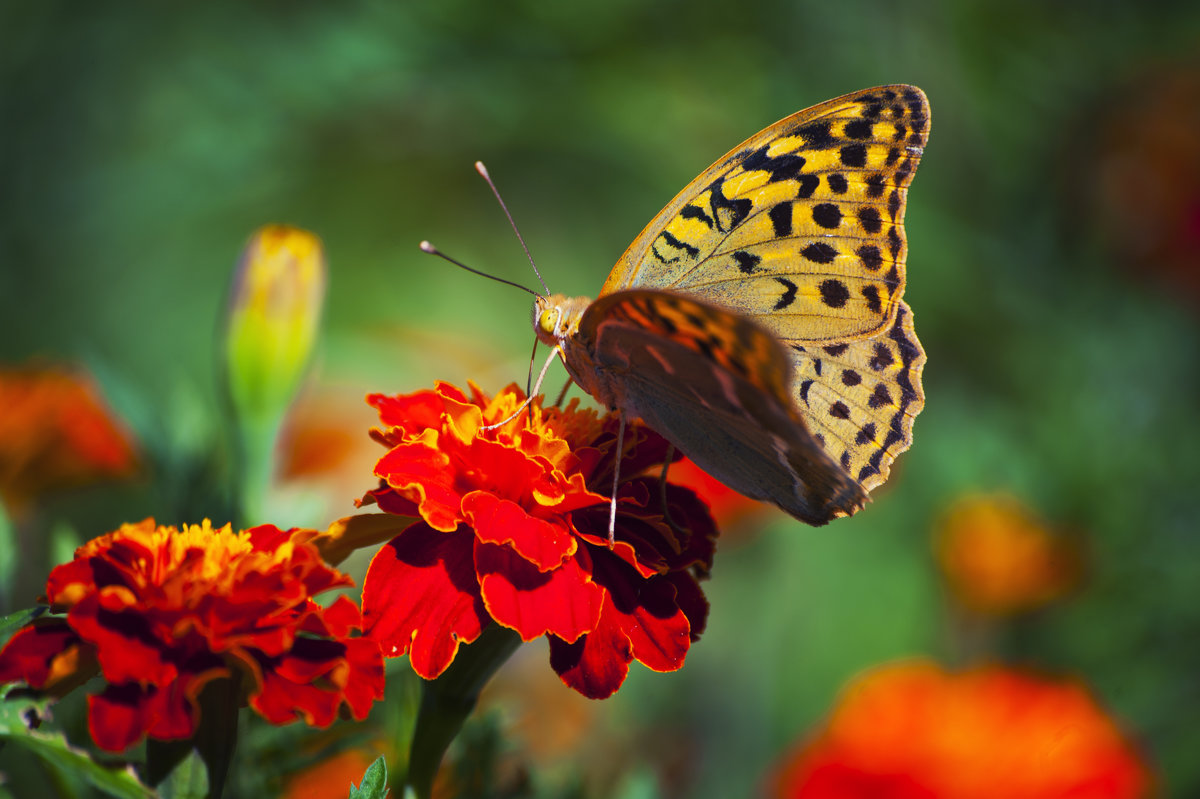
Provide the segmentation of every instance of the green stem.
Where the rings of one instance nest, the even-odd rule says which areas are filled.
[[[408,783],[419,799],[430,799],[435,778],[446,750],[460,731],[466,719],[474,709],[483,686],[518,647],[522,640],[515,631],[493,623],[487,626],[476,641],[460,648],[453,662],[438,679],[424,683],[409,758]]]
[[[276,416],[253,416],[247,415],[238,421],[238,471],[236,493],[238,500],[238,527],[248,527],[264,523],[266,498],[273,474],[274,462],[274,449],[282,421]]]

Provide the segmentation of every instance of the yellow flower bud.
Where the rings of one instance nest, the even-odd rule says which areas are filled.
[[[326,266],[321,240],[307,231],[280,225],[262,227],[251,238],[243,252],[233,282],[224,340],[228,389],[235,409],[243,419],[274,419],[280,417],[291,400],[308,363],[317,333],[326,288]]]

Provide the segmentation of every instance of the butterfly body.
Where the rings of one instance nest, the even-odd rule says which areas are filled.
[[[913,331],[911,311],[902,300],[907,246],[902,223],[908,188],[928,135],[929,107],[919,88],[888,85],[851,94],[794,114],[748,139],[698,176],[642,231],[618,261],[595,301],[557,296],[537,299],[533,323],[541,340],[557,348],[574,381],[605,406],[642,419],[706,471],[746,495],[771,501],[803,521],[819,525],[862,508],[869,490],[886,480],[893,458],[911,444],[912,421],[924,403],[919,377],[926,357]]]

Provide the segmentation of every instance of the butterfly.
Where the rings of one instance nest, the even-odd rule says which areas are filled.
[[[928,138],[931,111],[924,93],[914,86],[892,85],[858,91],[797,112],[747,139],[695,178],[644,229],[617,262],[595,300],[552,295],[535,300],[533,323],[539,340],[556,349],[573,381],[605,407],[642,420],[709,474],[746,496],[772,502],[806,524],[819,525],[862,508],[869,492],[886,480],[894,458],[911,445],[913,421],[925,403],[920,378],[926,356],[914,332],[911,309],[902,301],[907,250],[903,221],[908,189]]]

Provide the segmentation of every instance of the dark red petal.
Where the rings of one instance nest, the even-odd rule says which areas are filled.
[[[350,672],[344,688],[344,698],[354,718],[360,720],[366,718],[373,703],[384,698],[385,668],[381,651],[377,642],[368,638],[357,638],[345,641],[346,648],[345,657]]]
[[[364,632],[380,644],[385,656],[395,657],[409,651],[412,668],[425,679],[434,679],[452,662],[460,642],[473,642],[489,619],[479,592],[473,557],[474,534],[467,527],[445,534],[418,522],[379,550],[369,567],[363,586],[363,614]]]
[[[687,572],[676,572],[664,576],[664,579],[670,580],[676,590],[676,603],[688,619],[690,630],[690,637],[693,642],[698,640],[706,627],[709,604],[702,591],[696,578]]]
[[[308,724],[319,727],[327,727],[336,719],[341,700],[340,694],[317,687],[309,683],[297,683],[283,677],[274,669],[264,670],[264,682],[262,691],[250,699],[251,706],[270,723],[280,725],[302,717]]]
[[[615,622],[629,638],[634,658],[652,670],[661,672],[677,670],[683,665],[690,643],[690,624],[685,614],[677,607],[674,587],[666,578],[656,577],[645,582],[636,596],[636,602],[626,610],[621,609],[622,599],[614,596],[612,612],[616,614]]]
[[[448,455],[438,449],[422,443],[398,444],[376,463],[375,473],[400,495],[418,504],[420,514],[431,527],[442,532],[451,532],[462,520],[460,509],[461,496],[455,484],[459,476]]]
[[[480,542],[476,544],[475,565],[480,578],[480,590],[488,611],[496,621],[517,631],[526,642],[549,632],[567,641],[573,641],[595,628],[605,592],[590,579],[591,559],[586,549],[581,547],[558,568],[545,572],[540,571],[509,548]]]
[[[161,740],[176,740],[186,738],[194,733],[198,715],[187,693],[198,693],[203,682],[195,682],[187,687],[182,679],[160,687],[154,686],[139,687],[136,683],[110,684],[102,694],[89,696],[89,730],[92,738],[101,749],[116,752],[121,751],[139,740],[144,733]]]
[[[111,683],[142,682],[154,685],[164,685],[177,678],[176,666],[163,658],[164,650],[163,642],[156,640],[150,628],[148,617],[134,610],[115,612],[105,609],[100,594],[91,594],[74,606],[68,614],[68,622],[82,639],[96,648],[98,661],[105,678]]]
[[[50,675],[54,658],[79,642],[79,638],[67,625],[66,620],[55,619],[27,626],[17,632],[0,652],[0,684],[21,680],[36,688],[42,688]]]
[[[607,698],[618,690],[628,673],[628,665],[632,658],[632,650],[628,639],[613,621],[612,614],[602,613],[600,621],[592,632],[573,643],[568,643],[552,635],[548,637],[550,648],[550,664],[565,684],[587,697],[595,699]],[[605,610],[611,602],[606,596]]]
[[[562,523],[556,524],[532,517],[518,504],[481,491],[475,491],[465,496],[462,505],[464,514],[481,542],[501,545],[508,544],[523,558],[544,572],[561,565],[565,559],[575,551],[578,542]]]

